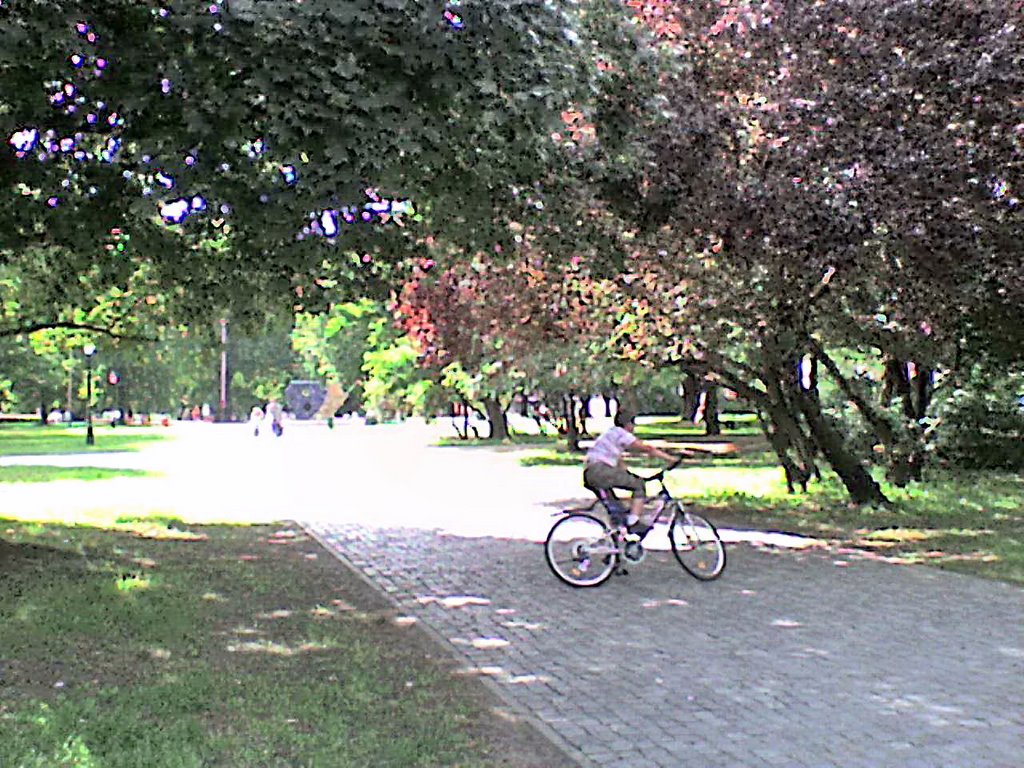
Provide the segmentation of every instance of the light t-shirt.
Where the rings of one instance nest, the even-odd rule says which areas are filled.
[[[601,463],[616,467],[624,450],[636,441],[637,437],[624,428],[615,426],[599,437],[587,452],[586,459],[587,464]]]

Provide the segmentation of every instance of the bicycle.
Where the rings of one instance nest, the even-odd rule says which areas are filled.
[[[615,573],[626,573],[622,563],[640,564],[646,555],[640,535],[630,533],[625,523],[627,510],[611,491],[597,490],[597,499],[587,507],[566,509],[556,513],[562,517],[551,527],[545,543],[545,557],[550,568],[559,579],[574,587],[593,587],[604,583]],[[643,479],[647,482],[658,481],[661,489],[652,498],[659,509],[644,532],[645,537],[663,517],[668,519],[668,536],[675,559],[684,570],[701,581],[714,580],[722,574],[726,565],[726,551],[716,528],[704,517],[685,508],[682,501],[672,496],[665,485],[664,476],[681,464],[682,457],[656,474]],[[592,512],[599,503],[608,514],[610,524]]]

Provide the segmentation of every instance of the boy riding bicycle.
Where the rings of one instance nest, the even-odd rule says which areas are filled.
[[[642,441],[633,434],[635,427],[635,414],[619,410],[614,419],[614,426],[601,435],[587,452],[583,479],[585,487],[600,496],[600,491],[606,491],[613,497],[615,488],[632,491],[632,502],[625,522],[630,532],[643,537],[650,528],[641,523],[641,514],[646,497],[645,480],[626,469],[623,460],[623,453],[627,451],[644,453],[668,461],[674,461],[677,457]],[[684,450],[681,455],[690,456],[692,452]]]

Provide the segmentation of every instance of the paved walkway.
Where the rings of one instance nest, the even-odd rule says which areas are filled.
[[[667,552],[655,553],[631,573],[594,590],[575,590],[558,582],[547,569],[539,543],[508,539],[458,536],[418,528],[381,528],[321,519],[308,522],[308,530],[387,593],[402,611],[430,626],[472,670],[491,679],[508,700],[551,729],[568,753],[584,766],[704,766],[981,767],[1019,768],[1024,760],[1024,589],[943,572],[838,558],[821,551],[799,552],[731,546],[729,567],[720,581],[704,584],[684,575]]]

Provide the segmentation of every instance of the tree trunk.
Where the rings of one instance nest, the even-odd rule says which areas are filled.
[[[916,377],[914,380],[914,401],[915,420],[920,421],[926,417],[928,408],[930,404],[932,391],[931,383],[932,371],[930,368],[918,367]]]
[[[485,410],[486,417],[489,423],[490,431],[488,439],[496,441],[508,439],[509,435],[506,414],[497,397],[488,397],[481,400]]]
[[[681,412],[680,410],[681,418],[692,423],[696,417],[699,405],[699,397],[701,389],[699,377],[693,371],[686,371],[681,382],[682,393]]]
[[[711,384],[707,384],[704,390],[705,396],[704,419],[706,426],[705,434],[708,436],[716,436],[721,434],[721,428],[719,420],[718,393],[718,386]]]
[[[562,397],[566,428],[565,432],[567,443],[567,447],[570,452],[580,452],[579,441],[580,437],[574,405],[574,396],[570,393]]]
[[[588,420],[591,416],[589,404],[590,396],[580,397],[580,406],[578,410],[579,428],[580,436],[589,437],[590,435],[587,424]]]
[[[894,397],[899,397],[902,404],[904,416],[909,419],[915,419],[915,414],[911,394],[909,374],[906,363],[892,356],[888,356],[885,362],[885,368],[882,392],[882,400],[884,405],[888,405]]]
[[[776,452],[785,471],[788,491],[794,494],[796,484],[806,493],[808,481],[813,477],[820,478],[820,473],[814,460],[819,449],[813,437],[806,434],[799,421],[799,409],[793,398],[799,394],[795,385],[800,381],[796,365],[785,366],[776,361],[775,366],[767,365],[760,375],[768,393],[763,406],[767,411],[773,430],[766,433]],[[795,454],[795,460],[789,456],[791,451]]]
[[[767,407],[767,420],[759,410],[758,414],[763,431],[773,448],[785,473],[788,493],[795,494],[797,485],[805,493],[811,477],[820,477],[811,449],[803,446],[807,439],[795,418],[776,402]],[[796,453],[795,459],[790,453]]]
[[[925,418],[931,395],[930,379],[931,369],[917,368],[915,377],[911,377],[909,364],[890,355],[885,362],[885,379],[883,389],[883,402],[887,404],[895,396],[899,396],[907,427],[893,442],[890,452],[890,458],[887,476],[897,487],[905,487],[911,480],[920,481],[923,477],[923,466],[925,462],[924,438],[920,423]]]
[[[848,449],[840,432],[830,418],[821,411],[817,398],[809,393],[804,393],[798,400],[802,412],[815,441],[832,468],[843,483],[852,501],[859,504],[868,503],[889,503],[879,486],[864,467]]]

